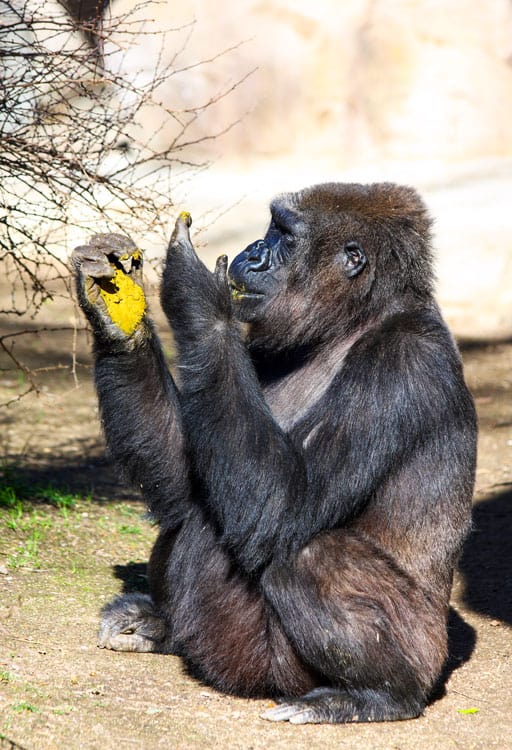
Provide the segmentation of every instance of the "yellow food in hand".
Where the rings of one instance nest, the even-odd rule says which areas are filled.
[[[106,306],[109,315],[113,323],[117,325],[123,332],[129,335],[134,332],[142,320],[146,307],[145,295],[141,287],[134,282],[132,278],[120,269],[116,269],[114,277],[101,287],[100,294]]]

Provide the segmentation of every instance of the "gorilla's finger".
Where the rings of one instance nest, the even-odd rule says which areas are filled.
[[[95,278],[104,278],[111,279],[114,275],[114,270],[108,261],[107,256],[97,248],[88,245],[76,247],[71,255],[71,263],[74,269],[88,276]]]
[[[178,246],[190,248],[195,253],[190,236],[189,229],[192,224],[191,214],[183,210],[178,217],[171,237],[170,244],[171,247],[176,247]]]
[[[136,249],[136,244],[128,236],[115,233],[105,233],[103,234],[97,234],[92,236],[89,243],[92,246],[103,250],[107,254],[123,254],[124,252]]]
[[[182,211],[179,216],[177,221],[181,221],[181,222],[185,223],[186,227],[190,228],[192,224],[192,218],[190,213],[186,211]]]
[[[223,254],[217,258],[215,269],[214,273],[217,281],[221,284],[227,286],[228,284],[227,277],[228,259],[227,255]]]

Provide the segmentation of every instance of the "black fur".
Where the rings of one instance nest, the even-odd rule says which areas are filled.
[[[97,266],[88,266],[88,248],[78,248],[74,257],[81,303],[96,331],[96,381],[108,446],[132,482],[139,486],[162,528],[148,565],[152,602],[143,598],[133,620],[143,637],[149,631],[154,650],[180,653],[193,673],[223,691],[244,695],[302,696],[266,713],[266,718],[296,722],[397,720],[420,715],[446,659],[446,619],[454,566],[469,525],[475,465],[476,425],[472,401],[464,382],[459,355],[433,299],[429,221],[424,205],[413,190],[389,184],[361,185],[327,184],[277,198],[271,205],[272,221],[266,236],[235,258],[226,277],[226,259],[221,257],[213,274],[198,259],[190,241],[186,216],[178,220],[164,267],[161,298],[178,348],[180,388],[176,387],[164,363],[159,344],[147,317],[131,336],[112,335],[107,313],[83,294],[87,277],[98,278]],[[115,648],[124,616],[137,602],[120,599],[103,611],[102,642]],[[159,617],[165,619],[166,637],[160,638]],[[239,321],[248,324],[245,339]]]

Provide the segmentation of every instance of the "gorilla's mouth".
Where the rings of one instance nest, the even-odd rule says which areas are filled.
[[[264,297],[264,293],[249,291],[243,283],[237,284],[229,277],[229,284],[231,296],[232,300],[236,302],[240,301],[244,299],[260,299]]]

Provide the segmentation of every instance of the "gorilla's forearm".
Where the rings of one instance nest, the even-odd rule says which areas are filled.
[[[173,526],[180,522],[186,512],[189,494],[188,465],[185,456],[178,393],[163,357],[160,342],[148,324],[144,333],[132,350],[110,352],[104,344],[96,349],[95,378],[103,425],[109,451],[130,482],[141,491],[151,512],[162,524]]]
[[[178,393],[163,357],[160,344],[148,315],[142,277],[142,252],[129,237],[117,234],[100,234],[92,237],[88,244],[75,248],[70,260],[76,273],[77,293],[80,305],[91,324],[94,337],[96,383],[105,434],[110,452],[131,482],[142,491],[150,509],[162,524],[174,526],[181,521],[186,511],[189,493],[188,464],[185,458]]]
[[[197,257],[188,233],[189,221],[184,213],[178,220],[169,248],[163,275],[161,301],[173,331],[178,350],[181,385],[181,405],[183,422],[192,463],[201,482],[194,494],[197,501],[207,505],[216,518],[222,541],[235,555],[244,569],[251,572],[260,569],[278,555],[283,557],[309,539],[300,530],[309,526],[303,523],[299,506],[307,496],[306,471],[302,457],[275,421],[265,400],[254,368],[241,336],[239,323],[233,319],[224,258],[219,259],[215,273],[211,273]]]
[[[228,323],[223,330],[212,332],[201,344],[183,348],[180,359],[183,382],[182,395],[182,415],[194,466],[204,481],[205,501],[217,519],[223,541],[234,553],[246,570],[253,572],[279,556],[285,558],[291,549],[299,547],[309,538],[309,528],[303,517],[304,503],[307,493],[305,464],[302,457],[276,423],[265,401],[251,362],[236,326]]]

